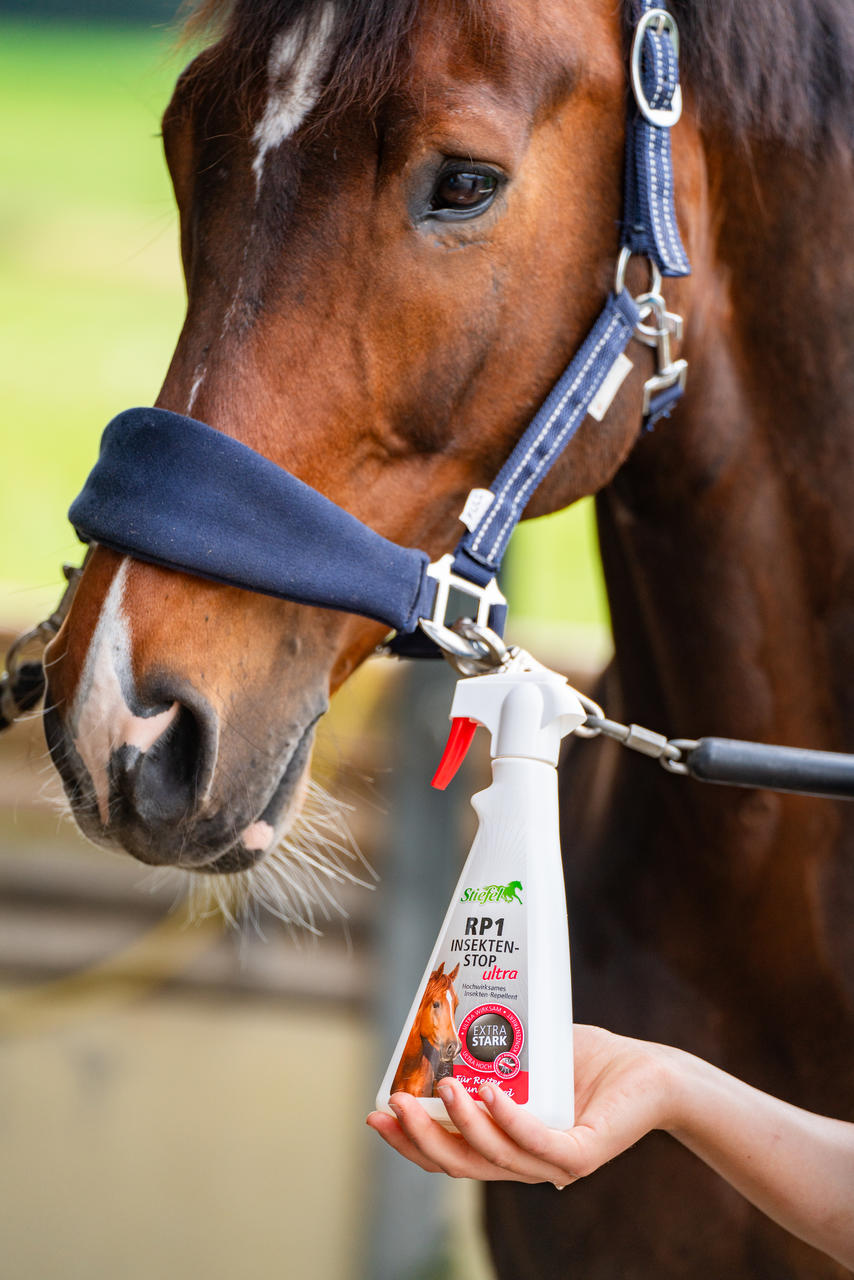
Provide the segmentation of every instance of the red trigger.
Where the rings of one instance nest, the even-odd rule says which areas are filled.
[[[455,775],[462,763],[474,737],[478,722],[466,717],[453,718],[448,739],[441,759],[431,783],[434,788],[444,790]]]

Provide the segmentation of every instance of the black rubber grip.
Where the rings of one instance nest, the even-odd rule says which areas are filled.
[[[700,739],[696,748],[685,754],[684,761],[691,776],[701,781],[798,793],[830,798],[854,799],[854,755],[772,745],[721,738],[711,737]]]

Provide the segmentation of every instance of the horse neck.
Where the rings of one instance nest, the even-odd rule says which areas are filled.
[[[851,164],[836,156],[810,168],[802,157],[769,151],[709,161],[710,189],[722,192],[720,208],[708,210],[708,243],[696,260],[694,323],[685,330],[690,381],[683,405],[643,441],[598,502],[602,551],[615,632],[617,685],[603,697],[607,711],[678,737],[725,736],[827,749],[854,750],[854,437],[849,420],[854,398],[854,268]],[[634,900],[647,889],[655,902],[650,937],[679,911],[699,934],[732,929],[762,941],[782,976],[798,961],[800,982],[834,970],[854,993],[854,954],[836,917],[853,895],[849,866],[854,806],[702,785],[675,778],[623,752],[617,765],[622,790],[583,822],[609,831],[606,875],[624,874]],[[604,845],[591,825],[591,860]]]
[[[849,611],[854,579],[854,437],[849,420],[854,398],[854,250],[851,158],[835,155],[814,167],[781,149],[747,152],[729,147],[726,161],[713,149],[708,157],[709,187],[724,193],[719,209],[708,206],[706,243],[701,243],[685,349],[690,368],[688,393],[679,412],[643,441],[599,502],[603,551],[612,602],[620,677],[634,719],[640,711],[681,736],[715,733],[834,748],[854,747],[854,632]]]
[[[428,1002],[427,996],[425,995],[409,1033],[404,1052],[405,1059],[420,1059],[423,1055],[423,1049],[425,1041],[429,1042],[429,1038],[423,1035],[422,1026],[424,1019],[425,1006]],[[434,998],[431,994],[430,1001]]]

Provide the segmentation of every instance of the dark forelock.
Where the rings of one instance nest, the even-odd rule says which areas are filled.
[[[724,125],[735,137],[771,138],[809,148],[832,130],[854,140],[854,1],[842,0],[670,0],[682,37],[682,73],[703,123]],[[408,60],[409,40],[421,7],[436,0],[339,0],[335,5],[337,50],[324,96],[327,106],[376,103],[398,79]],[[273,37],[285,30],[311,30],[327,0],[199,0],[187,21],[188,35],[215,43],[199,74],[217,78],[223,88],[242,95],[264,78]],[[481,33],[511,5],[513,0],[446,0],[450,7]],[[635,0],[621,0],[628,39],[636,6]]]

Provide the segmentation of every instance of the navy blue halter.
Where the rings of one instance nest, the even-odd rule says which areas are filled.
[[[628,255],[641,254],[664,276],[686,275],[691,270],[676,227],[669,131],[679,114],[678,39],[674,21],[662,7],[640,0],[631,60],[633,93],[627,132],[626,188],[620,281],[581,346],[488,489],[473,490],[461,518],[467,527],[454,552],[432,567],[425,552],[391,543],[306,484],[245,445],[203,423],[163,409],[137,408],[120,413],[103,432],[99,459],[69,511],[70,520],[81,537],[145,560],[234,586],[298,602],[357,613],[378,620],[398,632],[398,651],[417,653],[420,647],[406,642],[422,618],[430,618],[449,585],[461,585],[481,600],[480,619],[501,633],[504,611],[501,594],[491,588],[511,535],[533,493],[588,413],[601,419],[629,366],[623,353],[634,333],[658,349],[658,374],[647,383],[644,418],[648,426],[671,409],[684,384],[684,361],[669,362],[669,336],[679,318],[668,315],[655,289],[635,300],[620,283]],[[651,314],[656,325],[637,328]]]

